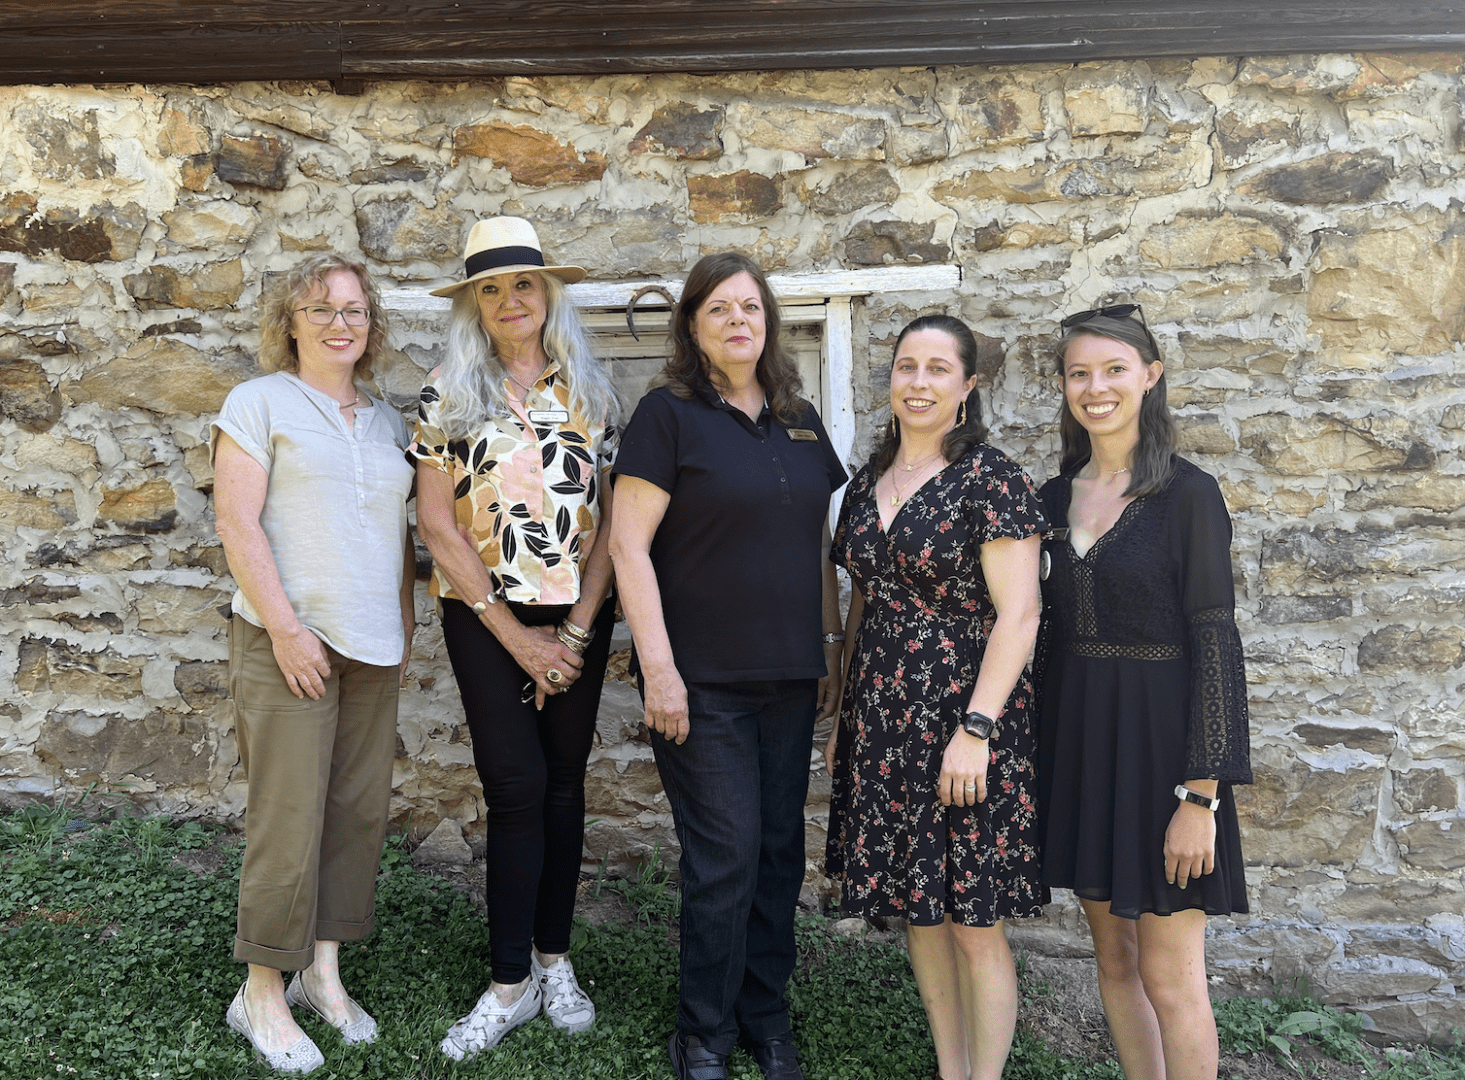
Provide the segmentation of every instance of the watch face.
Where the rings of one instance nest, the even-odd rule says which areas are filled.
[[[979,739],[986,739],[990,737],[993,726],[993,721],[987,717],[972,713],[968,713],[963,720],[963,728],[970,734]]]

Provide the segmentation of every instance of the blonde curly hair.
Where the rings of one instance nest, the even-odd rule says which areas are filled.
[[[343,270],[356,276],[368,300],[370,319],[366,347],[354,370],[354,377],[374,384],[372,364],[384,356],[388,331],[388,320],[378,292],[366,267],[362,264],[331,253],[320,253],[309,257],[289,271],[272,276],[261,290],[258,319],[260,338],[258,359],[265,372],[285,371],[293,373],[298,371],[299,361],[295,340],[291,333],[294,312],[316,288],[327,289],[325,278],[332,273]]]

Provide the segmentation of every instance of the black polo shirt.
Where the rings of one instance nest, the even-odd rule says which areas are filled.
[[[678,672],[687,682],[725,682],[823,677],[827,673],[822,648],[822,533],[831,495],[849,479],[812,404],[799,424],[786,426],[775,420],[766,404],[757,423],[718,397],[681,399],[662,386],[643,396],[622,436],[612,475],[638,476],[670,494],[670,501],[651,545],[650,556],[657,574],[666,626]]]

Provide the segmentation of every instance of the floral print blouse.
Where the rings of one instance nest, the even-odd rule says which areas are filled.
[[[581,578],[601,521],[599,493],[614,459],[618,433],[609,421],[592,422],[571,408],[569,386],[552,361],[513,416],[491,418],[473,438],[449,440],[437,425],[441,396],[434,382],[426,383],[421,392],[414,438],[406,454],[451,474],[455,483],[455,521],[470,530],[497,596],[522,604],[571,605],[579,599]],[[457,597],[442,570],[434,568],[429,595],[474,603],[478,598]],[[568,421],[545,420],[544,414],[568,415]]]

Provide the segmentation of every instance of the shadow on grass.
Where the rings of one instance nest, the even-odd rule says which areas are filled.
[[[241,847],[219,830],[157,819],[122,818],[81,827],[65,822],[50,832],[34,813],[0,841],[0,1077],[55,1077],[106,1080],[272,1076],[222,1020],[245,971],[230,958]],[[372,1046],[346,1048],[335,1032],[312,1017],[297,1016],[328,1059],[314,1077],[434,1078],[439,1077],[662,1079],[671,1076],[664,1045],[675,1023],[677,955],[664,926],[578,925],[573,958],[582,983],[597,1003],[598,1019],[592,1032],[566,1037],[541,1016],[472,1062],[452,1063],[437,1050],[446,1028],[470,1008],[488,982],[488,934],[482,917],[458,890],[411,867],[398,843],[388,842],[377,897],[377,930],[367,941],[342,946],[341,965],[346,985],[380,1022],[381,1036]],[[842,1080],[930,1078],[935,1061],[903,950],[891,945],[861,946],[828,936],[821,919],[809,919],[799,934],[810,959],[791,985],[790,996],[809,1076]],[[732,1061],[733,1077],[758,1080],[755,1063],[739,1051]]]
[[[231,959],[241,846],[223,829],[156,818],[81,819],[64,808],[33,807],[0,816],[0,1080],[163,1080],[167,1078],[265,1078],[273,1075],[222,1021],[245,971]],[[349,1048],[315,1017],[298,1016],[327,1058],[316,1078],[603,1078],[607,1080],[664,1080],[671,1075],[664,1044],[675,1023],[677,956],[663,913],[672,907],[658,897],[655,920],[639,909],[623,923],[577,921],[573,957],[580,980],[598,1006],[593,1030],[566,1037],[541,1016],[471,1062],[453,1063],[437,1047],[448,1026],[469,1009],[488,983],[488,933],[482,916],[458,887],[413,869],[399,837],[387,841],[377,896],[377,930],[367,941],[343,946],[340,963],[347,986],[381,1023],[376,1044]],[[788,989],[794,1025],[809,1080],[930,1080],[935,1056],[905,952],[898,943],[837,938],[822,917],[806,916],[796,926],[801,960]],[[1247,1053],[1240,1076],[1261,1080],[1290,1075],[1416,1080],[1459,1080],[1465,1076],[1465,1053],[1422,1050],[1393,1054],[1362,1046],[1348,1024],[1312,1002],[1258,1000],[1218,1006],[1227,1046]],[[1033,1029],[1019,1029],[1004,1080],[1122,1080],[1117,1065],[1062,1058]],[[755,1064],[739,1050],[729,1068],[734,1080],[759,1080]],[[1256,1048],[1231,1045],[1255,1030]]]

